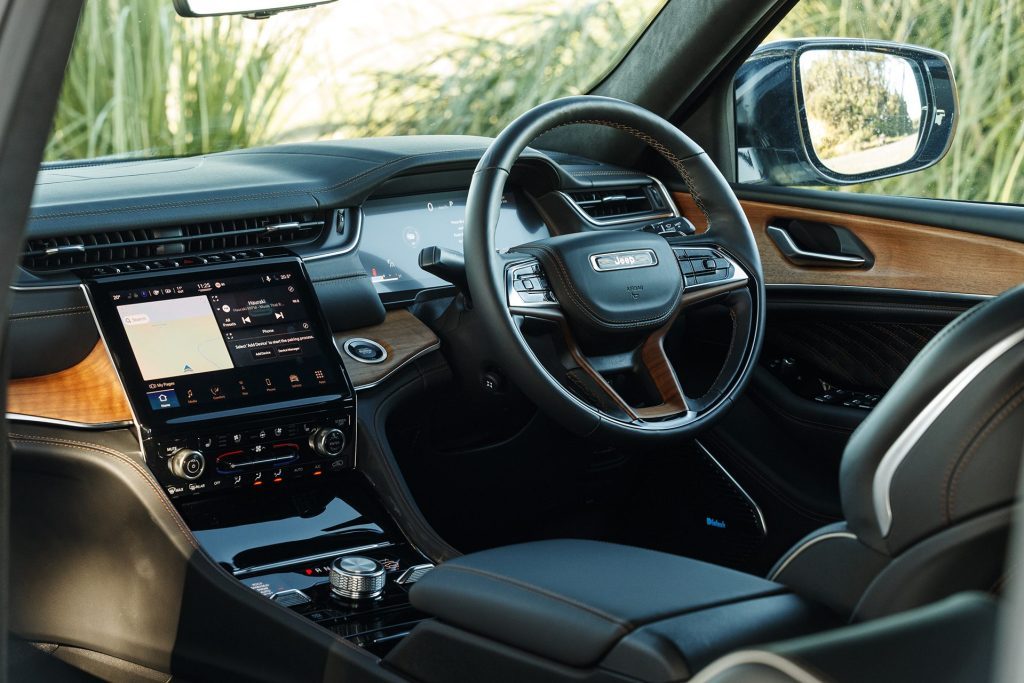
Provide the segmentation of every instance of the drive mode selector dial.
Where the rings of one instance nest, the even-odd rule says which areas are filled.
[[[385,584],[385,569],[381,564],[370,558],[362,556],[346,556],[335,559],[332,563],[330,569],[330,577],[331,589],[335,596],[353,600],[376,598],[382,594]]]
[[[202,453],[192,449],[184,448],[176,451],[168,460],[168,465],[171,473],[180,478],[191,481],[198,479],[203,474],[205,467],[205,459]]]
[[[313,432],[309,439],[310,446],[316,453],[322,457],[336,457],[342,453],[346,444],[346,438],[344,432],[337,428],[320,428]]]

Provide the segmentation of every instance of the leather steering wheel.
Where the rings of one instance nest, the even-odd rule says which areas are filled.
[[[483,318],[494,359],[537,406],[576,434],[608,433],[649,438],[690,436],[722,414],[748,381],[764,331],[764,287],[759,255],[750,226],[729,184],[699,146],[666,120],[636,105],[611,98],[582,96],[559,99],[536,107],[513,121],[491,144],[477,165],[469,191],[464,239],[467,278],[475,311]],[[708,223],[707,232],[673,240],[642,230],[598,228],[550,237],[497,253],[494,238],[505,184],[514,163],[534,139],[555,127],[577,123],[604,125],[631,134],[655,149],[679,172]],[[732,324],[732,339],[720,373],[702,396],[687,396],[665,349],[663,341],[674,321],[688,308],[713,300],[728,307]],[[547,321],[555,351],[542,358],[524,334],[525,326],[538,319]],[[687,252],[717,258],[714,274],[684,277],[683,271],[692,268]]]

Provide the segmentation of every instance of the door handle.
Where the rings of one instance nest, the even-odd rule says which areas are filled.
[[[826,267],[855,268],[864,266],[866,262],[865,258],[861,256],[815,252],[802,249],[793,239],[785,228],[769,224],[766,231],[776,245],[780,249],[787,260],[798,265]]]

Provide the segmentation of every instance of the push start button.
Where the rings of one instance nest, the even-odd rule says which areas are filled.
[[[387,352],[383,346],[373,340],[362,338],[350,338],[344,342],[343,349],[348,356],[361,363],[373,364],[380,363],[387,359]]]

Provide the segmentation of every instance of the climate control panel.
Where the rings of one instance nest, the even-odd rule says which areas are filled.
[[[148,465],[167,494],[173,498],[246,488],[276,487],[290,480],[316,477],[353,467],[355,463],[355,411],[353,407],[340,412],[307,414],[275,419],[267,417],[258,422],[191,433],[143,439]]]

